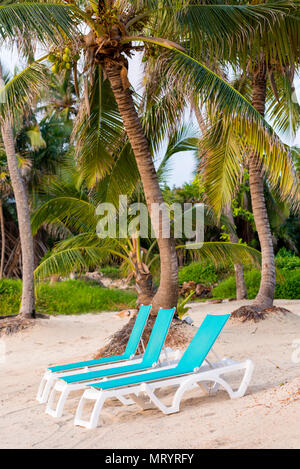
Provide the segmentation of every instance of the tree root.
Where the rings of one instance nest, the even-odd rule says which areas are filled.
[[[126,324],[119,330],[110,337],[109,343],[97,351],[93,358],[99,358],[114,355],[118,355],[124,353],[128,341],[136,318],[132,317],[127,324]],[[178,319],[174,318],[172,321],[168,334],[166,338],[165,346],[170,347],[173,349],[177,349],[186,348],[197,329],[194,327]],[[148,320],[142,337],[145,348],[147,344],[156,318],[157,317],[151,315]]]
[[[13,334],[33,326],[36,322],[34,319],[20,317],[18,316],[11,316],[13,317],[8,317],[0,321],[0,336]]]
[[[241,320],[241,322],[252,321],[257,322],[265,319],[271,313],[281,313],[286,314],[291,312],[285,308],[273,306],[273,307],[264,308],[258,305],[245,305],[232,312],[230,318],[237,319]]]

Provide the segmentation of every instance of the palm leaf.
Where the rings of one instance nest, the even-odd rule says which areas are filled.
[[[35,279],[39,280],[58,274],[66,274],[75,271],[82,271],[86,270],[90,267],[93,267],[99,265],[100,260],[107,260],[107,251],[102,248],[92,247],[75,247],[52,253],[51,256],[44,259],[35,270]]]
[[[48,76],[46,67],[38,61],[32,63],[22,71],[18,73],[10,80],[6,84],[2,83],[0,94],[0,115],[4,117],[11,114],[17,119],[20,112],[31,100],[34,97],[39,95],[42,87],[46,85]]]
[[[220,110],[221,115],[225,122],[225,127],[230,124],[234,132],[242,139],[244,146],[252,149],[263,162],[265,170],[268,171],[268,177],[270,182],[274,187],[278,187],[278,180],[281,194],[289,200],[299,203],[299,197],[295,184],[295,177],[289,148],[282,143],[271,127],[255,108],[231,85],[203,64],[184,53],[176,51],[173,56],[169,70],[171,87],[174,79],[180,77],[183,88],[190,92],[192,87],[194,92],[201,96],[202,101],[206,103],[212,116],[216,116],[216,108]]]
[[[37,39],[42,43],[46,39],[57,42],[61,39],[62,33],[69,37],[73,36],[75,29],[75,23],[74,8],[72,5],[68,5],[58,2],[20,1],[2,0],[0,3],[0,35],[4,41],[8,36],[11,40],[15,40],[18,36],[25,29],[35,34]]]
[[[114,154],[119,147],[120,141],[123,134],[123,126],[115,100],[108,81],[103,79],[103,74],[100,67],[96,66],[94,71],[92,80],[89,89],[89,108],[88,110],[85,103],[82,104],[73,134],[73,138],[76,144],[76,154],[82,174],[82,177],[90,187],[94,186],[97,182],[102,180],[106,174],[110,171],[115,161]]]
[[[96,231],[96,227],[95,206],[87,201],[72,197],[63,196],[51,199],[43,204],[41,207],[36,210],[32,218],[32,228],[34,234],[39,229],[42,225],[46,226],[59,222],[73,232],[84,232],[88,229],[94,232]]]
[[[184,248],[190,251],[194,259],[206,262],[212,261],[216,265],[227,265],[237,263],[242,263],[246,265],[253,265],[260,266],[261,262],[261,253],[255,249],[243,244],[227,242],[205,242],[199,246],[195,243],[188,243],[185,245],[176,246],[177,249]]]

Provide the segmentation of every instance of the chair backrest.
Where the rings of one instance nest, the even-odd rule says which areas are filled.
[[[183,373],[191,373],[195,368],[200,367],[213,345],[225,324],[231,314],[221,315],[213,315],[207,314],[204,320],[183,355],[176,367],[178,374]]]
[[[173,317],[175,312],[175,307],[170,309],[164,309],[160,308],[159,310],[146,348],[142,362],[145,367],[151,367],[153,363],[158,362],[159,357],[167,335]]]
[[[133,328],[126,347],[124,354],[129,357],[135,354],[137,349],[145,327],[148,318],[152,305],[141,305],[134,324]]]

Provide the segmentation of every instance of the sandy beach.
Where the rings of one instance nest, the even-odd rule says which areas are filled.
[[[78,316],[57,316],[46,320],[38,319],[36,325],[15,335],[2,337],[0,342],[2,353],[0,357],[0,448],[249,448],[300,448],[300,354],[295,347],[300,347],[300,300],[278,300],[274,303],[290,310],[291,314],[275,314],[260,323],[249,322],[245,323],[235,320],[227,323],[215,346],[215,350],[221,357],[226,356],[236,360],[252,359],[255,369],[250,387],[243,398],[230,400],[226,392],[221,390],[215,396],[205,396],[200,389],[194,389],[186,393],[182,401],[180,413],[165,416],[157,409],[142,411],[135,405],[126,407],[115,401],[109,401],[104,408],[96,430],[88,430],[73,426],[74,415],[81,393],[73,395],[67,402],[63,418],[54,419],[45,413],[45,405],[38,403],[35,398],[40,379],[48,365],[66,363],[91,357],[102,346],[109,336],[123,325],[128,320],[116,318],[114,313],[89,314]],[[206,313],[229,313],[246,302],[232,302],[219,304],[194,303],[190,312],[195,328],[200,325]]]

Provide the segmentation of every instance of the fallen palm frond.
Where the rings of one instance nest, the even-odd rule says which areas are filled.
[[[22,317],[18,316],[14,316],[12,317],[8,317],[0,321],[0,337],[3,335],[9,335],[31,327],[37,323],[34,319],[26,319]]]
[[[291,313],[290,311],[284,308],[275,306],[263,309],[263,311],[259,306],[253,305],[247,305],[239,308],[231,313],[230,319],[238,319],[242,322],[251,321],[258,322],[258,321],[266,319],[269,314],[274,313],[282,313],[284,314]]]

